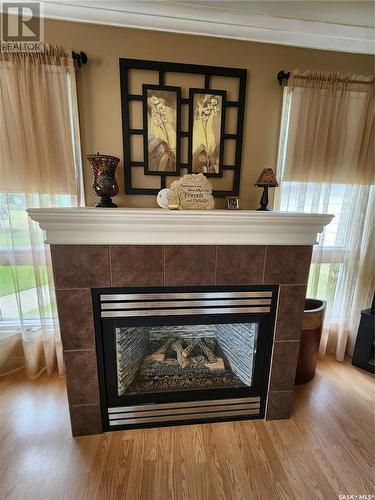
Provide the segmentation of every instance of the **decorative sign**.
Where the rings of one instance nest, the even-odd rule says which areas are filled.
[[[168,198],[168,206],[170,209],[193,210],[214,210],[214,199],[212,193],[212,186],[209,180],[201,173],[199,174],[189,174],[173,182],[170,187]]]

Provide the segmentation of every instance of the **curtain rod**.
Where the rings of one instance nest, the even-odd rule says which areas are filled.
[[[82,66],[80,65],[86,64],[88,60],[88,58],[85,52],[81,51],[79,53],[72,51],[72,57],[73,59],[76,63],[79,68]]]
[[[285,72],[284,70],[280,70],[277,75],[277,79],[279,83],[280,87],[283,83],[283,82],[287,82],[290,76],[290,72]],[[358,84],[373,84],[373,80],[348,80],[347,82],[349,83]],[[307,77],[303,75],[296,75],[295,78],[302,79],[307,79]],[[347,80],[337,80],[343,82]]]

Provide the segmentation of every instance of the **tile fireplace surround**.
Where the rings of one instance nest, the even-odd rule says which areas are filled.
[[[316,242],[317,235],[331,219],[332,215],[245,211],[180,212],[157,209],[132,209],[62,208],[58,209],[28,209],[29,216],[46,232],[46,242],[50,244],[66,372],[66,377],[72,432],[74,436],[101,433],[102,428],[91,292],[91,288],[114,287],[248,285],[279,285],[279,298],[276,319],[265,419],[280,419],[289,417],[293,404],[295,371],[299,349],[300,333],[312,247]]]

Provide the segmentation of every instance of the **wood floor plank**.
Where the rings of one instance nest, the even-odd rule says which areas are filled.
[[[328,358],[319,364],[314,381],[297,388],[295,409],[291,419],[282,421],[244,421],[113,432],[95,436],[71,438],[64,378],[42,375],[38,380],[28,381],[22,371],[0,379],[0,500],[300,500],[334,500],[341,494],[374,495],[374,424],[375,386],[373,376],[350,365]]]

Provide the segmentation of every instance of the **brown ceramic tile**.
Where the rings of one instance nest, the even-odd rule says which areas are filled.
[[[306,284],[307,282],[311,258],[312,246],[268,246],[266,252],[266,257],[264,279],[264,284]]]
[[[98,387],[98,379],[97,372],[96,355],[95,351],[65,351],[64,355],[66,370],[66,378],[68,398],[70,405],[90,404],[96,404],[99,402]]]
[[[276,325],[275,340],[299,340],[300,338],[306,291],[306,286],[284,286],[286,285],[280,287],[280,294],[279,299],[277,320]]]
[[[282,391],[291,390],[294,386],[294,382],[298,356],[299,352],[299,341],[289,341],[285,342],[275,342],[274,347],[271,368],[271,376],[270,391]]]
[[[190,285],[213,285],[214,281],[215,259],[215,246],[184,246],[165,246],[165,285],[169,286]]]
[[[56,290],[56,296],[62,342],[64,350],[83,349],[95,349],[95,344],[92,305],[91,293],[89,289],[85,290],[73,290]]]
[[[101,416],[100,409],[99,405],[79,405],[77,406],[72,406],[69,408],[71,421],[72,435],[76,436],[98,434],[102,432]]]
[[[266,410],[266,414],[265,418],[268,420],[282,419],[286,419],[290,417],[293,408],[294,398],[294,391],[284,391],[280,392],[270,392],[268,395],[268,401]]]
[[[108,247],[103,245],[52,245],[51,250],[54,273],[55,285],[56,289],[73,288],[105,287],[110,285]]]
[[[216,284],[227,284],[231,285],[238,284],[262,284],[265,246],[230,246],[217,246],[216,278]]]
[[[120,246],[110,246],[111,273],[112,279],[112,286],[163,286],[163,246],[129,245],[122,245]]]

